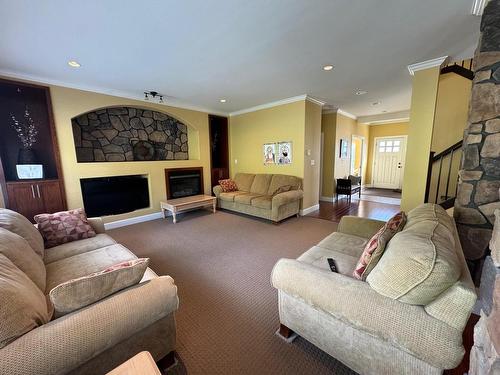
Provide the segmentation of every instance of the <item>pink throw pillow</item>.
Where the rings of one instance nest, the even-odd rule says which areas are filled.
[[[376,265],[382,256],[388,242],[397,232],[401,231],[406,223],[406,214],[402,211],[392,217],[368,242],[365,246],[364,250],[357,264],[353,273],[354,278],[361,280],[366,280],[366,278],[371,271]]]
[[[59,212],[52,214],[40,214],[35,216],[34,218],[38,225],[38,229],[44,239],[45,247],[48,248],[66,243],[96,236],[96,233],[87,221],[87,216],[82,208],[72,210]]]
[[[221,186],[223,192],[229,192],[238,191],[238,188],[234,180],[230,179],[224,179],[218,181],[220,186]]]

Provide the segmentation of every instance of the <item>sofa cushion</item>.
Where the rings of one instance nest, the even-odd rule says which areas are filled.
[[[443,208],[436,205],[427,205],[423,208],[419,207],[416,213],[408,213],[408,225],[390,240],[386,250],[379,262],[368,276],[367,281],[374,290],[383,295],[406,303],[418,305],[425,305],[429,303],[455,283],[461,275],[461,265],[457,252],[454,235],[449,228],[450,218],[442,215]]]
[[[332,250],[339,252],[358,258],[361,254],[368,240],[365,238],[353,235],[343,233],[339,232],[334,232],[322,240],[317,246],[327,249]]]
[[[302,180],[298,177],[294,176],[277,174],[274,174],[269,185],[267,195],[272,195],[279,187],[288,185],[292,186],[292,189],[295,190],[300,188],[302,184]]]
[[[54,313],[56,317],[62,316],[85,307],[121,290],[139,283],[143,277],[149,263],[149,258],[140,258],[119,263],[94,273],[62,283],[52,289],[49,294],[50,300],[54,306]]]
[[[366,280],[366,278],[371,271],[376,265],[382,256],[387,244],[393,236],[403,228],[406,222],[406,217],[405,213],[401,211],[388,220],[386,224],[368,241],[360,258],[353,274],[354,277],[361,280]]]
[[[249,205],[251,205],[252,200],[256,198],[261,196],[260,194],[248,193],[245,193],[237,195],[234,198],[234,202],[237,203]]]
[[[222,189],[222,192],[231,192],[238,191],[238,187],[235,181],[231,179],[221,179],[223,180],[219,180],[218,182]]]
[[[23,272],[39,287],[42,292],[45,291],[46,279],[46,271],[45,266],[42,260],[29,245],[25,239],[18,235],[3,228],[0,228],[0,253],[5,256]]]
[[[95,232],[88,222],[83,208],[79,208],[77,209],[58,212],[51,214],[40,214],[35,216],[35,220],[38,224],[38,229],[44,239],[46,248],[52,247],[66,243],[97,236]]]
[[[300,256],[297,260],[314,266],[323,269],[330,271],[330,269],[327,258],[334,258],[338,273],[351,277],[357,261],[357,257],[351,256],[347,254],[340,252],[317,246],[314,246]]]
[[[108,235],[103,233],[104,234],[98,234],[94,237],[89,238],[67,243],[47,249],[45,252],[44,262],[47,264],[66,258],[83,253],[101,248],[115,244],[116,244],[116,241]]]
[[[256,174],[250,189],[250,192],[253,193],[261,195],[266,195],[268,191],[271,179],[273,175],[269,174]]]
[[[132,260],[137,258],[130,250],[119,244],[115,244],[109,246],[69,257],[46,265],[47,273],[47,284],[46,288],[47,294],[53,288],[58,285],[69,280],[81,277],[104,269],[105,268],[124,261]]]
[[[19,337],[37,327],[49,322],[52,315],[51,309],[49,309],[45,295],[42,292],[28,277],[28,276],[17,267],[4,255],[0,253],[0,348],[2,348]]]
[[[249,192],[251,188],[253,181],[255,177],[255,174],[243,173],[237,173],[234,178],[239,190]]]
[[[219,194],[219,199],[223,200],[224,201],[233,202],[236,195],[245,194],[248,192],[238,191],[234,191],[236,192],[224,192]]]
[[[26,217],[14,211],[6,209],[0,209],[0,227],[4,228],[19,235],[25,239],[36,253],[43,258],[44,252],[44,241],[37,229]]]
[[[264,209],[271,209],[272,207],[272,196],[270,196],[264,195],[266,196],[262,196],[256,197],[251,200],[251,204],[252,206]]]

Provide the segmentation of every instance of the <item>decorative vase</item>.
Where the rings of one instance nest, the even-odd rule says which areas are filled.
[[[33,149],[29,148],[20,148],[18,154],[18,164],[37,164],[37,158],[35,153]]]

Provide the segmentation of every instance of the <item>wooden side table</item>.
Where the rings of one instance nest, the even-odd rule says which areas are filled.
[[[216,197],[205,195],[196,195],[187,197],[172,199],[160,202],[160,206],[163,213],[164,218],[166,218],[166,212],[168,211],[172,213],[173,219],[173,223],[176,223],[176,213],[195,208],[201,208],[207,206],[211,206],[214,213],[216,212]]]
[[[149,352],[145,351],[139,353],[111,371],[106,375],[162,375],[158,368],[153,358]]]

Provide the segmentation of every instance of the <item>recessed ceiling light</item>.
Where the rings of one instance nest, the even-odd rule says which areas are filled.
[[[367,91],[363,90],[358,90],[354,93],[357,95],[363,95],[367,93]]]
[[[330,71],[334,69],[334,66],[332,65],[325,65],[323,68],[324,71]]]
[[[226,103],[226,99],[220,99],[221,104],[222,103]]]
[[[68,60],[68,64],[70,67],[77,68],[81,66],[81,64],[74,60],[70,60],[69,62]]]
[[[373,106],[376,106],[382,103],[379,101],[377,101],[372,103]]]

